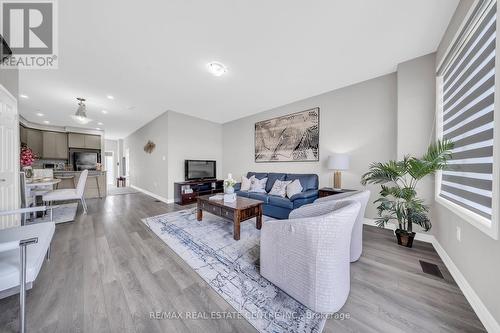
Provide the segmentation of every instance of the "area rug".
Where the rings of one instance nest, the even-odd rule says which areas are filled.
[[[230,304],[260,332],[321,332],[326,321],[320,314],[313,312],[292,298],[261,276],[259,272],[260,238],[260,231],[255,228],[255,218],[241,223],[241,238],[238,242],[233,239],[233,224],[229,221],[205,212],[202,222],[197,222],[195,214],[197,209],[188,209],[180,211],[143,219],[144,223],[185,261],[220,295]],[[265,217],[264,222],[271,219]]]
[[[73,203],[69,203],[51,206],[52,208],[52,221],[56,223],[62,223],[74,221],[77,213],[78,203],[74,202]],[[47,214],[42,217],[37,218],[32,222],[37,223],[46,222],[50,221],[50,216],[48,212]]]

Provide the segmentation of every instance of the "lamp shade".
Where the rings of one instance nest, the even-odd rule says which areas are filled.
[[[333,170],[348,170],[349,168],[349,155],[345,154],[334,154],[328,157],[328,169]]]

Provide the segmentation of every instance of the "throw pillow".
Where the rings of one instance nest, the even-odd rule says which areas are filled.
[[[288,185],[286,189],[286,195],[289,199],[290,198],[294,195],[302,192],[303,188],[300,182],[300,180],[296,179],[294,181],[289,184]]]
[[[266,193],[265,189],[268,178],[267,177],[260,180],[254,177],[255,178],[251,179],[250,192],[265,193]]]
[[[288,181],[276,180],[269,194],[272,195],[283,197],[287,196],[286,195],[287,186],[293,181]]]
[[[250,176],[252,177],[248,178],[242,175],[241,186],[240,190],[243,191],[248,191],[250,190],[251,182],[252,178],[255,178],[255,176]]]

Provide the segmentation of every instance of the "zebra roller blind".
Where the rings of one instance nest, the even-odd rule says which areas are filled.
[[[449,166],[442,174],[439,196],[481,216],[491,221],[492,215],[493,153],[495,69],[496,23],[496,1],[481,1],[462,32],[462,43],[455,48],[455,52],[442,74],[442,137],[452,140],[455,144]]]

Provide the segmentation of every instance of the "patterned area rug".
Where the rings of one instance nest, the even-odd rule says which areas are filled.
[[[188,209],[180,211],[143,219],[144,223],[184,260],[219,294],[253,325],[260,332],[321,332],[325,323],[325,319],[293,299],[264,278],[259,274],[260,231],[255,228],[255,219],[246,221],[241,224],[241,238],[238,242],[233,239],[233,226],[231,222],[205,212],[201,223],[196,220],[195,209]],[[264,217],[264,223],[271,218]]]

